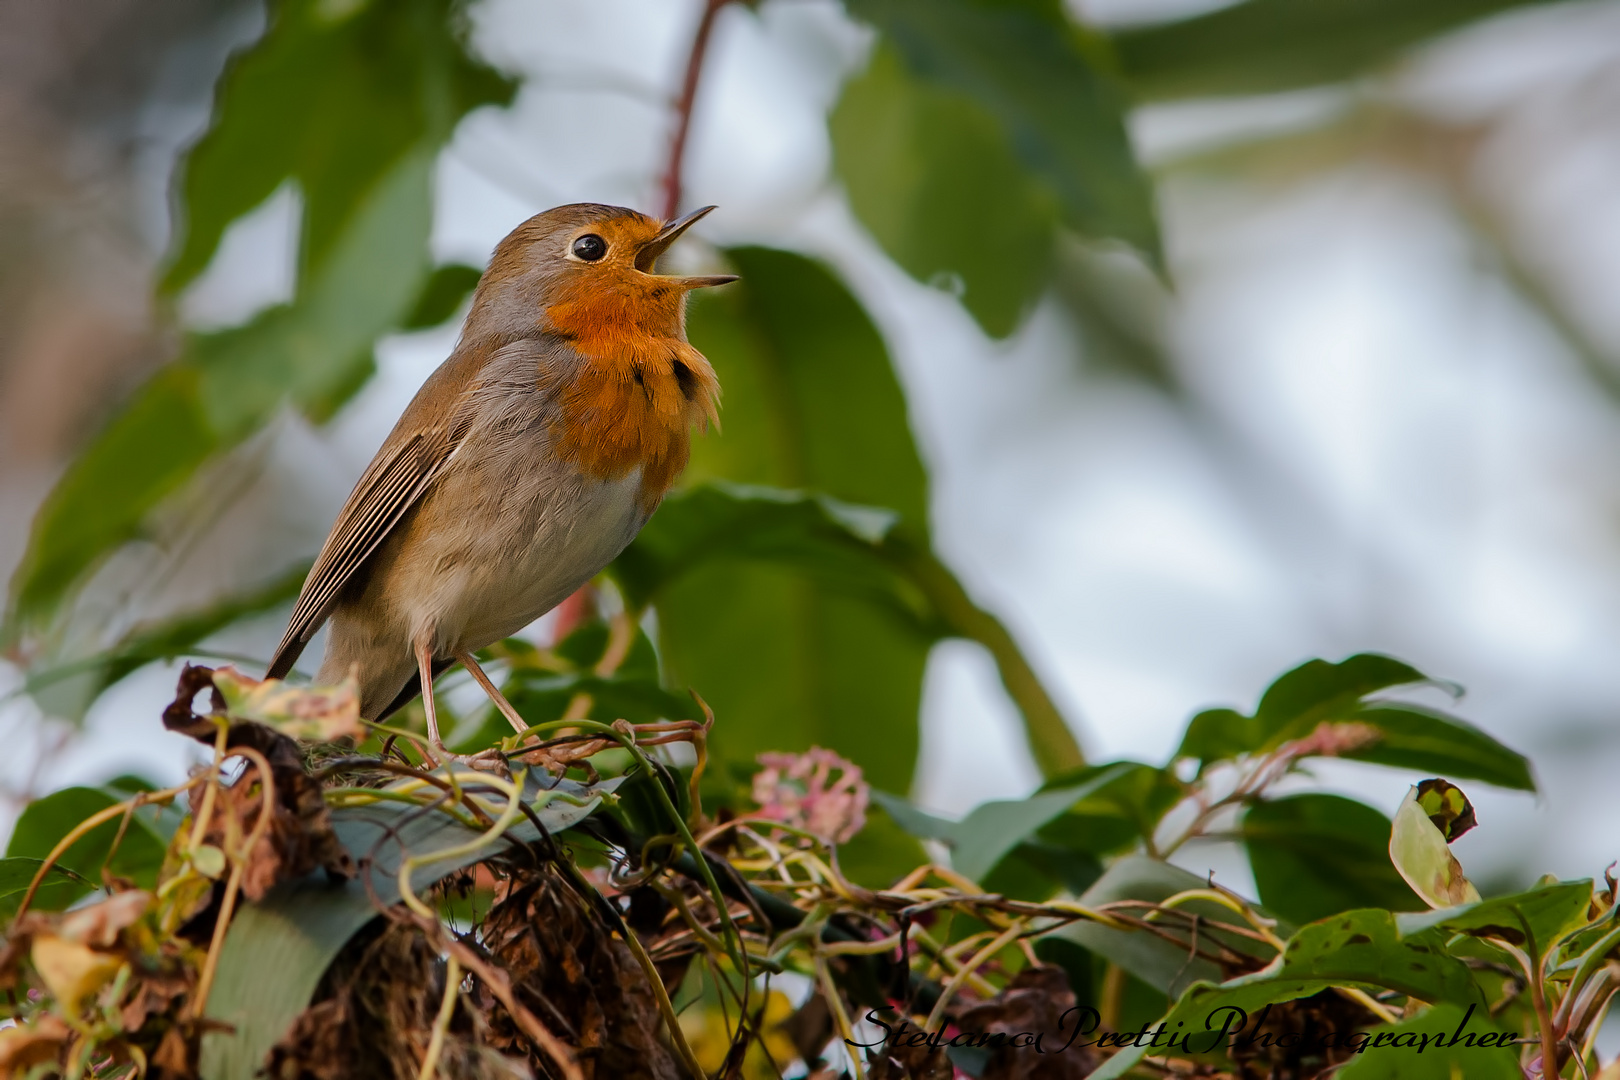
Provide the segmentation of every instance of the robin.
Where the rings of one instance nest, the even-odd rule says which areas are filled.
[[[267,677],[284,677],[317,629],[330,620],[331,629],[317,681],[331,683],[357,672],[362,717],[379,720],[423,693],[431,751],[438,761],[453,757],[441,741],[432,691],[434,677],[455,662],[463,665],[517,731],[528,726],[475,660],[473,652],[521,630],[593,578],[637,535],[688,462],[690,429],[716,420],[720,387],[710,363],[685,339],[686,296],[691,290],[731,282],[735,275],[671,276],[655,273],[655,261],[712,205],[665,224],[628,208],[573,203],[531,217],[501,241],[477,287],[458,346],[419,390],[349,495],[306,580]]]

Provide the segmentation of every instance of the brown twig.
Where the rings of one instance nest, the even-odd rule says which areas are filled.
[[[676,123],[662,184],[663,196],[662,217],[666,220],[674,218],[679,211],[681,196],[681,174],[696,94],[706,54],[717,14],[730,0],[704,0],[704,6],[690,51],[680,95],[676,103]]]
[[[246,747],[237,747],[228,752],[227,756],[244,756],[258,770],[261,790],[259,816],[241,852],[236,854],[215,924],[214,931],[190,1006],[191,1018],[199,1019],[203,1016],[225,939],[246,870],[254,852],[267,834],[276,810],[276,791],[271,767],[267,759],[256,750]]]
[[[583,1075],[573,1050],[549,1031],[539,1019],[518,1000],[511,987],[510,980],[505,971],[484,961],[478,954],[464,944],[446,935],[444,948],[458,963],[479,978],[506,1009],[519,1028],[555,1062],[567,1080],[583,1080]]]

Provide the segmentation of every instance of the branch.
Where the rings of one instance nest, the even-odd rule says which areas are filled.
[[[680,96],[676,104],[676,123],[662,184],[664,201],[661,216],[666,221],[675,217],[679,210],[681,195],[681,175],[687,139],[698,85],[717,14],[730,0],[704,0],[704,7],[690,51]]]

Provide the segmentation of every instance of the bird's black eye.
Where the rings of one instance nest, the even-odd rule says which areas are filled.
[[[607,244],[601,237],[595,234],[586,234],[576,239],[572,245],[572,252],[578,258],[587,262],[595,262],[604,257],[607,252]]]

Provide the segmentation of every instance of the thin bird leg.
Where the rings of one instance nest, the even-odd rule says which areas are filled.
[[[422,693],[422,697],[428,730],[430,746],[437,764],[442,764],[445,759],[455,757],[443,743],[440,736],[436,714],[436,704],[433,687],[432,656],[430,646],[419,642],[414,649],[418,664]]]
[[[492,702],[518,733],[522,733],[530,726],[494,684],[469,651],[462,650],[453,654],[454,659],[463,665],[485,692]],[[563,775],[567,768],[544,749],[536,749],[523,758],[527,763],[540,765],[555,775]]]
[[[471,755],[460,755],[451,752],[443,743],[439,732],[433,688],[432,655],[429,646],[418,644],[415,649],[422,686],[422,695],[429,735],[429,752],[438,766],[450,759],[467,765],[474,769],[509,776],[509,770],[504,756],[498,748],[493,748]],[[472,669],[481,682],[487,682],[480,670]]]
[[[530,726],[510,703],[483,670],[470,651],[463,650],[453,653],[453,657],[457,662],[461,663],[485,692],[492,702],[513,727],[515,731],[521,733]]]

